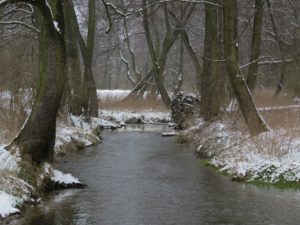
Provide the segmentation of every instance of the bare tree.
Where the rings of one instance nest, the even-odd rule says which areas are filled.
[[[65,71],[65,57],[63,4],[61,1],[52,1],[50,6],[44,1],[21,1],[24,2],[29,3],[37,7],[43,17],[41,24],[40,49],[39,68],[40,81],[37,93],[31,113],[24,125],[17,136],[9,146],[10,150],[15,147],[19,147],[22,157],[31,159],[33,163],[40,163],[46,160],[52,160],[55,140],[56,122],[56,117],[64,88],[67,79]],[[0,7],[9,3],[20,2],[16,0],[1,1]]]

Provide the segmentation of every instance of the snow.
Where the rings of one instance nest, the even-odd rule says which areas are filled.
[[[276,183],[280,181],[289,182],[300,182],[300,138],[292,135],[283,129],[278,129],[263,133],[251,138],[248,133],[232,129],[230,123],[224,121],[220,121],[209,124],[202,123],[183,132],[189,135],[194,134],[193,138],[198,143],[197,152],[204,154],[211,158],[210,164],[225,172],[231,176],[244,178],[249,181],[259,181],[271,183]],[[295,130],[294,133],[300,132]]]
[[[44,169],[45,173],[49,175],[51,180],[60,184],[66,185],[71,184],[82,184],[80,181],[69,173],[64,173],[60,171],[53,168],[52,167],[51,165],[46,163],[44,166]]]
[[[58,22],[54,20],[53,23],[55,28],[58,33],[60,33],[61,32],[59,26],[58,27]]]
[[[300,105],[290,105],[286,106],[282,106],[272,107],[268,107],[258,108],[258,111],[261,112],[273,111],[278,110],[290,110],[288,109],[298,110],[300,109]]]
[[[167,123],[171,121],[171,116],[170,112],[163,112],[159,111],[155,112],[128,112],[120,111],[106,110],[102,110],[98,113],[100,117],[108,120],[113,120],[119,123],[130,122],[130,121],[139,120],[144,123]]]
[[[4,4],[7,0],[1,0],[0,3],[0,4]]]
[[[83,147],[88,147],[94,144],[102,142],[100,138],[94,134],[93,135],[94,131],[98,126],[103,127],[118,127],[117,123],[113,123],[102,119],[96,118],[91,118],[90,123],[86,122],[84,118],[79,116],[70,115],[67,122],[58,121],[57,126],[55,146],[54,150],[56,154],[61,153],[66,153],[67,150],[65,146],[75,142]]]
[[[0,190],[0,218],[4,218],[8,216],[9,215],[13,214],[18,213],[21,211],[15,207],[20,203],[21,200],[18,198]]]
[[[0,171],[9,171],[14,172],[18,170],[18,166],[17,162],[19,161],[19,157],[18,157],[15,155],[9,154],[11,153],[6,150],[5,151],[4,145],[0,145]]]
[[[19,213],[20,211],[19,207],[21,207],[24,202],[35,202],[35,200],[31,198],[33,187],[24,181],[19,178],[14,174],[10,173],[3,173],[3,171],[0,171],[1,176],[0,177],[0,184],[1,182],[0,191],[0,218],[4,218],[12,214]]]
[[[56,182],[67,184],[78,183],[82,183],[79,180],[70,174],[69,173],[65,174],[60,171],[56,170],[53,170],[53,175],[52,180],[54,180]]]

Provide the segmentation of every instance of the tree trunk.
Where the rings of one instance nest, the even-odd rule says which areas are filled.
[[[203,73],[201,83],[201,90],[200,94],[201,98],[200,109],[201,114],[205,120],[209,120],[219,115],[221,105],[220,96],[222,92],[222,89],[220,73],[220,53],[219,28],[218,8],[209,4],[205,4],[205,31],[204,50],[203,69]],[[217,0],[210,0],[209,2],[213,3],[217,3]]]
[[[251,49],[250,64],[248,72],[247,80],[247,84],[250,90],[253,91],[255,87],[257,77],[258,67],[258,60],[260,52],[261,36],[262,28],[263,14],[264,0],[255,0],[255,6],[254,23],[252,35],[252,44]]]
[[[84,75],[83,84],[81,88],[81,104],[84,110],[84,114],[87,116],[91,116],[98,117],[98,110],[97,91],[95,82],[92,71],[92,66],[93,54],[96,20],[95,16],[96,12],[95,7],[95,0],[89,0],[89,7],[88,5],[89,10],[88,31],[87,44],[85,41],[80,31],[77,20],[74,25],[76,32],[76,36],[80,49],[84,65]],[[74,8],[75,7],[70,7],[72,17],[76,18],[76,14]]]
[[[274,98],[277,98],[281,91],[284,84],[286,70],[286,66],[284,52],[284,44],[279,35],[279,34],[275,20],[274,16],[274,12],[271,6],[271,4],[269,0],[266,0],[268,8],[270,18],[275,37],[276,42],[277,40],[278,45],[281,55],[282,61],[280,74],[280,78],[277,86],[275,91],[273,95]]]
[[[41,163],[45,161],[50,161],[53,159],[56,127],[56,118],[65,84],[66,83],[65,62],[65,49],[63,37],[63,20],[62,1],[52,1],[51,4],[55,10],[54,18],[58,23],[60,31],[58,31],[54,26],[52,18],[52,13],[47,5],[43,2],[39,2],[35,4],[40,10],[43,17],[41,28],[40,44],[39,71],[40,79],[37,93],[31,113],[20,132],[10,145],[8,148],[19,147],[23,158],[31,159],[33,163]]]
[[[71,0],[65,0],[66,4],[64,5],[65,31],[66,35],[65,36],[66,48],[67,68],[69,81],[70,97],[70,112],[74,115],[81,115],[82,111],[81,106],[82,108],[81,87],[82,86],[81,75],[80,62],[78,45],[76,27],[77,19],[73,13],[71,12],[73,5]]]
[[[143,24],[145,32],[147,42],[149,50],[151,57],[152,63],[154,70],[154,75],[157,86],[163,101],[166,106],[169,107],[171,106],[171,101],[164,84],[163,82],[163,78],[162,73],[163,75],[164,68],[160,67],[163,65],[159,65],[158,60],[158,56],[155,50],[152,39],[150,31],[149,23],[148,12],[146,4],[146,0],[142,0],[143,6]],[[164,52],[168,49],[170,41],[168,37],[165,41],[164,46],[162,51]],[[164,61],[166,61],[166,55],[162,55],[161,58]]]
[[[95,82],[92,71],[93,52],[94,46],[95,29],[96,23],[96,18],[95,0],[89,0],[89,4],[88,6],[89,10],[88,29],[88,34],[84,57],[84,67],[85,67],[84,71],[83,94],[85,114],[88,116],[98,117],[98,108],[97,91]]]
[[[265,123],[261,118],[256,108],[249,90],[243,76],[241,76],[239,69],[238,63],[237,24],[237,0],[224,0],[223,3],[224,30],[223,36],[224,42],[224,52],[227,65],[228,77],[242,113],[249,131],[252,136],[256,135],[262,132],[268,131],[267,125]]]
[[[178,62],[179,66],[178,71],[178,76],[176,82],[175,80],[175,85],[173,93],[174,97],[179,92],[183,83],[183,74],[184,58],[184,44],[182,38],[180,38],[179,49],[179,57]]]

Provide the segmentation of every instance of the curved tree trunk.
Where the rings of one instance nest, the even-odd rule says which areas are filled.
[[[256,135],[262,132],[268,131],[267,126],[260,116],[256,108],[249,90],[243,76],[241,76],[239,69],[238,63],[237,32],[237,0],[224,0],[223,3],[224,30],[224,51],[229,79],[234,93],[236,97],[247,126],[251,135]]]
[[[39,2],[35,4],[40,10],[43,17],[41,27],[40,47],[39,68],[40,81],[37,93],[31,113],[20,132],[10,145],[9,148],[16,146],[20,148],[20,151],[23,158],[31,159],[33,163],[41,163],[45,161],[51,161],[53,158],[53,151],[55,142],[56,122],[56,118],[65,84],[66,83],[65,62],[65,49],[63,37],[63,14],[61,1],[51,1],[52,5],[56,13],[54,18],[58,23],[60,30],[57,31],[53,23],[52,14],[45,2]]]

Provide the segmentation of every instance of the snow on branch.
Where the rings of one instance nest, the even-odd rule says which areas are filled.
[[[107,6],[113,9],[114,12],[115,10],[115,12],[123,17],[126,17],[126,14],[119,10],[114,4],[110,3],[106,3]]]
[[[102,2],[104,5],[105,10],[107,15],[109,24],[105,32],[107,34],[109,33],[112,27],[112,25],[113,25],[111,16],[109,10],[107,3],[106,4],[105,0],[102,0]]]
[[[40,33],[40,30],[39,30],[33,26],[20,21],[0,21],[0,24],[3,25],[20,25],[30,29],[38,33]]]
[[[261,112],[265,112],[279,110],[289,110],[296,109],[300,109],[300,105],[287,105],[289,106],[284,106],[270,107],[258,108],[258,111]]]
[[[136,82],[131,76],[130,71],[130,67],[128,62],[124,57],[122,54],[122,52],[123,51],[119,50],[119,53],[121,61],[126,65],[127,72],[127,76],[130,81],[134,84],[136,84]]]
[[[258,61],[258,65],[275,65],[285,63],[289,63],[293,62],[293,59],[279,60],[273,60],[259,61],[266,58],[268,58],[264,56],[262,57],[261,57],[255,60],[244,65],[240,66],[240,70],[244,69],[254,63]]]
[[[8,3],[8,0],[0,0],[0,6],[4,6],[3,5]]]
[[[162,0],[160,1],[154,2],[147,5],[146,7],[150,7],[154,5],[170,2],[179,2],[194,3],[200,4],[200,3],[204,4],[208,4],[216,7],[220,7],[218,8],[223,7],[220,4],[214,3],[208,1],[198,0]]]
[[[293,59],[288,59],[284,60],[278,60],[264,61],[257,63],[260,65],[273,65],[285,63],[290,63],[294,61]]]

